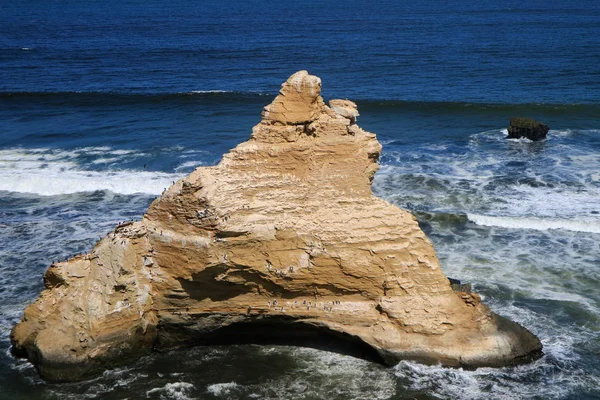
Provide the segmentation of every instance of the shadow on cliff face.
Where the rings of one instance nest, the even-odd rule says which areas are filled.
[[[180,326],[160,326],[155,350],[161,351],[197,345],[225,345],[240,344],[281,345],[306,347],[338,353],[382,364],[388,364],[382,356],[373,348],[364,342],[358,337],[345,333],[334,331],[324,326],[301,321],[294,321],[294,317],[280,316],[265,318],[261,316],[255,316],[259,319],[248,320],[221,327],[210,332],[197,330],[197,325]],[[206,325],[213,325],[213,320]]]
[[[198,301],[209,299],[214,302],[222,302],[253,291],[260,293],[264,292],[283,299],[292,299],[301,294],[309,296],[314,293],[310,291],[294,292],[286,289],[276,284],[271,280],[263,278],[259,273],[253,272],[248,268],[242,266],[234,267],[225,264],[221,264],[206,268],[200,272],[192,274],[192,280],[177,278],[182,288],[191,299]],[[330,284],[313,284],[310,289],[317,288],[331,294],[338,294],[359,293],[359,290],[336,290],[335,286]]]
[[[184,291],[193,299],[199,301],[209,298],[212,302],[220,302],[251,292],[254,285],[240,285],[220,280],[219,277],[228,274],[230,268],[225,265],[215,265],[217,266],[206,267],[203,271],[193,274],[191,281],[181,278],[177,279],[180,283]]]

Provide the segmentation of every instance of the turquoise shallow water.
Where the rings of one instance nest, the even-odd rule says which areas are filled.
[[[192,5],[182,2],[97,2],[91,5],[67,1],[53,7],[37,0],[7,4],[0,16],[0,340],[0,399],[46,398],[277,399],[455,399],[600,399],[600,162],[599,11],[597,3],[560,4],[503,2],[402,4],[383,2],[367,6],[355,1],[343,8],[320,2],[283,2],[266,7],[244,2]],[[322,77],[324,98],[351,98],[359,104],[359,126],[376,133],[384,148],[372,189],[378,196],[415,213],[436,249],[446,275],[471,282],[493,311],[524,324],[542,339],[546,356],[532,364],[511,368],[464,371],[404,362],[392,368],[320,350],[275,346],[218,346],[150,356],[129,367],[110,371],[92,381],[59,385],[42,382],[28,363],[10,357],[8,335],[26,305],[42,291],[42,274],[52,261],[86,251],[119,221],[140,218],[149,203],[170,183],[202,165],[214,165],[228,149],[247,139],[264,106],[272,100],[281,82],[300,68]],[[545,142],[505,140],[509,118],[520,114],[542,120],[552,128]]]

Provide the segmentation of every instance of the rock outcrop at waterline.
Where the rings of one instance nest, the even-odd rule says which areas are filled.
[[[539,141],[545,139],[549,130],[548,126],[540,122],[530,118],[517,117],[511,118],[509,126],[507,130],[508,132],[508,138],[514,139],[517,138],[525,137],[533,141]]]
[[[23,320],[10,333],[14,354],[29,358],[46,380],[79,380],[152,351],[196,344],[267,341],[288,342],[329,336],[367,350],[387,364],[406,358],[451,366],[500,366],[522,361],[541,354],[540,341],[524,328],[491,312],[474,292],[454,292],[440,267],[432,246],[412,215],[372,195],[371,186],[381,148],[374,135],[356,126],[357,106],[348,100],[332,100],[328,107],[320,96],[321,80],[301,70],[286,81],[274,101],[263,110],[261,122],[253,128],[251,138],[226,154],[217,166],[199,168],[170,187],[151,204],[141,221],[122,224],[98,242],[89,254],[53,264],[44,275],[46,289],[24,312]]]

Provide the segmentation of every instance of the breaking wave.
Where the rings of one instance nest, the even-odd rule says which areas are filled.
[[[175,181],[181,178],[185,174],[145,170],[142,164],[138,169],[124,169],[118,164],[140,155],[132,150],[115,150],[103,147],[96,147],[71,150],[43,149],[16,149],[0,150],[0,191],[35,194],[45,196],[68,194],[83,192],[106,191],[127,195],[139,193],[151,195],[158,195]],[[175,171],[190,169],[194,162],[197,166],[202,162],[184,161]],[[99,167],[104,169],[93,169]]]
[[[596,219],[581,220],[573,219],[561,219],[517,217],[512,217],[490,216],[467,213],[468,219],[478,225],[496,227],[515,229],[550,230],[554,229],[561,230],[566,230],[578,232],[600,233],[600,220]]]

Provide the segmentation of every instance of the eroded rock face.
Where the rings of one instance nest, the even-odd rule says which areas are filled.
[[[371,185],[381,147],[375,136],[359,128],[355,123],[358,112],[355,104],[347,100],[332,100],[329,108],[320,96],[321,80],[302,70],[289,78],[272,104],[264,108],[262,121],[253,129],[251,138],[227,153],[216,167],[201,167],[166,190],[149,208],[141,221],[121,225],[99,242],[88,255],[52,265],[45,275],[46,290],[25,311],[23,319],[10,333],[14,352],[34,362],[43,377],[50,380],[78,380],[151,351],[193,344],[264,341],[290,342],[304,338],[308,344],[327,334],[362,348],[388,364],[403,359],[468,367],[508,365],[541,354],[541,342],[524,328],[491,312],[474,293],[453,292],[431,245],[412,215],[372,195]]]

